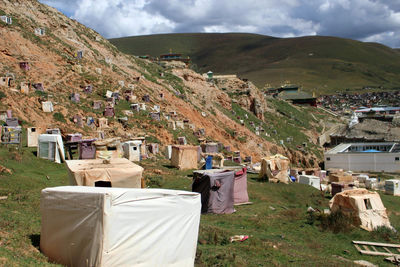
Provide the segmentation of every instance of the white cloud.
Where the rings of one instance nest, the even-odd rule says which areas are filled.
[[[109,38],[124,36],[176,32],[251,32],[281,37],[311,35],[327,35],[364,40],[375,40],[391,46],[400,47],[400,41],[395,37],[400,35],[400,2],[391,0],[240,0],[97,0],[42,0],[40,1],[57,8],[73,18],[94,29]]]

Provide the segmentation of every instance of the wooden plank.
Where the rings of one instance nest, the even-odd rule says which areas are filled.
[[[362,251],[360,247],[356,244],[354,244],[354,245],[359,252],[361,252]]]
[[[400,263],[399,259],[400,261],[400,259],[393,256],[391,257],[385,258],[385,260],[386,260],[398,265]]]
[[[368,251],[369,251],[371,250],[367,247],[369,246],[363,245],[364,249]]]
[[[394,244],[380,243],[364,241],[352,241],[354,245],[355,244],[363,245],[378,246],[385,247],[400,248],[400,244]]]
[[[67,153],[66,152],[68,160],[72,160],[72,153],[71,148],[72,147],[68,146]]]
[[[243,203],[239,203],[233,205],[235,206],[248,205],[250,205],[254,203],[252,202],[245,202]]]
[[[58,150],[60,158],[62,163],[65,163],[65,159],[63,153],[62,155],[62,150],[61,149],[58,145],[58,143],[56,143],[56,146]]]
[[[373,250],[378,252],[378,251],[375,246],[370,246],[374,249]]]
[[[382,256],[393,256],[400,257],[400,254],[389,253],[385,252],[381,252],[371,251],[361,250],[360,253],[364,255]]]
[[[389,253],[392,253],[388,248],[384,247],[382,248]]]

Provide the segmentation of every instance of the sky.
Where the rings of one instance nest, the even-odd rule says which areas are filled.
[[[400,48],[400,0],[236,0],[38,0],[41,2],[56,8],[68,16],[95,30],[107,38],[164,33],[223,32],[240,32],[255,33],[279,37],[292,37],[314,35],[334,36],[372,42],[378,42],[394,48]]]

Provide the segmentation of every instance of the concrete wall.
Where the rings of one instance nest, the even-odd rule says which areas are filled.
[[[235,74],[231,75],[213,75],[213,78],[216,79],[236,79],[237,77],[237,75],[233,75]],[[205,72],[202,76],[205,78],[208,78],[207,72],[206,74]]]
[[[339,129],[341,125],[337,125],[335,126],[327,131],[326,131],[321,135],[318,137],[318,141],[320,145],[321,146],[322,146],[326,143],[330,143],[331,141],[330,135],[336,133]]]
[[[325,165],[325,169],[334,168],[341,168],[341,169],[359,172],[363,171],[390,172],[400,172],[400,160],[397,161],[394,159],[397,157],[400,159],[400,153],[340,153],[336,154],[325,154],[324,157]],[[331,160],[327,160],[328,157]]]

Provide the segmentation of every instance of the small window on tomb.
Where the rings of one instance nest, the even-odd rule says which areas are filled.
[[[95,187],[112,187],[111,182],[109,181],[96,181],[95,183]]]
[[[372,208],[372,206],[369,198],[365,199],[364,198],[364,203],[367,210],[371,210]]]

